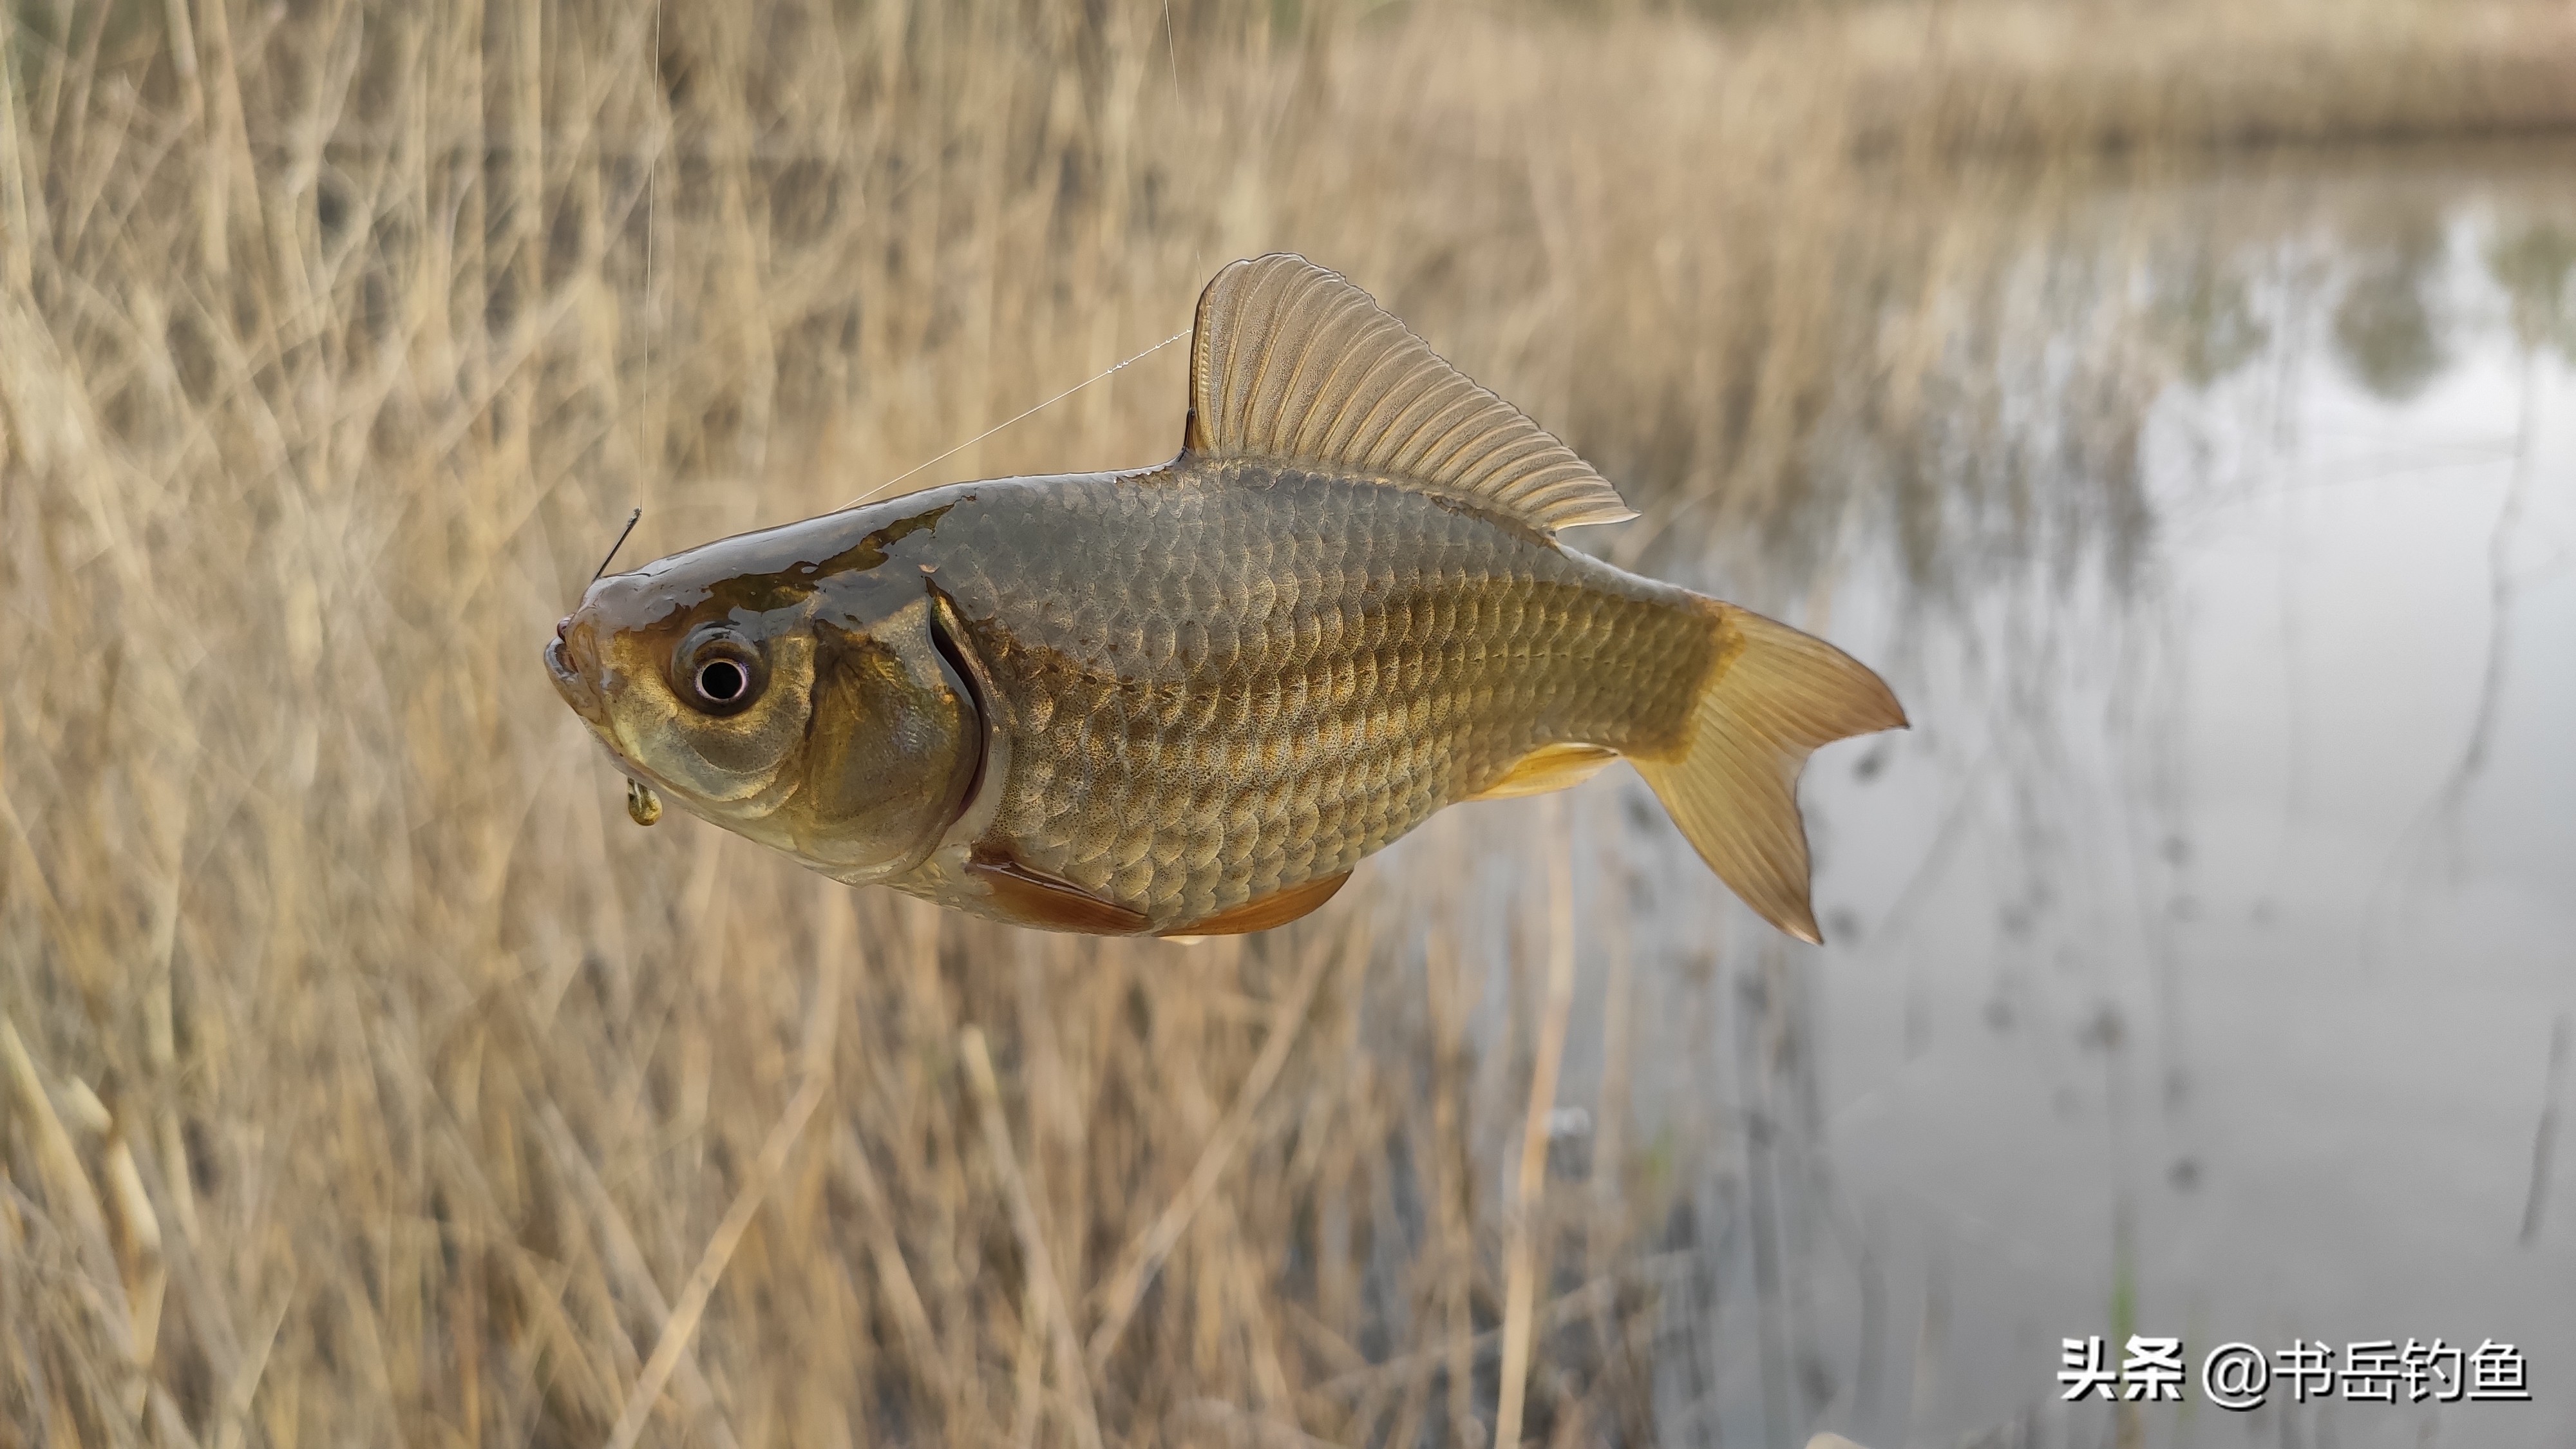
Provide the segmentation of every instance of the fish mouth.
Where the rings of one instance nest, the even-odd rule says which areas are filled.
[[[587,625],[576,630],[573,618],[568,617],[558,622],[555,637],[547,642],[541,654],[558,693],[582,719],[605,737],[607,728],[606,701],[590,675],[586,656],[589,632]]]

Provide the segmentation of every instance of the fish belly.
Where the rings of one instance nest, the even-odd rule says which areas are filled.
[[[1643,756],[1676,749],[1714,652],[1707,620],[1694,596],[1564,550],[1537,532],[1397,485],[1234,464],[1196,468],[1001,487],[941,522],[938,574],[996,691],[1010,750],[999,811],[977,848],[1141,914],[1153,929],[1170,929],[1346,870],[1443,807],[1495,787],[1521,759],[1550,744],[1585,743]],[[922,892],[969,904],[925,879]]]

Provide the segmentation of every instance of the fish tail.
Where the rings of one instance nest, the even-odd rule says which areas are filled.
[[[1809,897],[1809,852],[1795,789],[1807,755],[1829,741],[1908,724],[1902,707],[1878,675],[1828,643],[1736,606],[1702,600],[1718,638],[1717,656],[1692,705],[1690,720],[1678,751],[1632,761],[1704,861],[1752,909],[1776,927],[1810,943],[1821,943]]]

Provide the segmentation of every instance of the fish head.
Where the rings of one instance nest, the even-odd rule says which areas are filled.
[[[710,822],[795,855],[809,866],[854,884],[899,875],[927,857],[959,815],[983,761],[985,733],[979,709],[936,614],[940,603],[920,568],[892,559],[866,536],[846,547],[852,526],[835,518],[707,545],[594,583],[544,651],[557,690],[625,771]]]

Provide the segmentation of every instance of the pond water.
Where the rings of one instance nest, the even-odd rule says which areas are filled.
[[[2576,1440],[2576,820],[2576,152],[2524,149],[2236,161],[2225,170],[1985,207],[1992,263],[1959,282],[1944,347],[1900,442],[1828,426],[1817,466],[1861,479],[1825,529],[1828,585],[1784,591],[1753,548],[1659,534],[1637,562],[1823,630],[1889,675],[1914,729],[1821,752],[1806,782],[1826,950],[1782,945],[1719,892],[1627,771],[1572,795],[1581,922],[1628,898],[1626,948],[1586,931],[1559,1118],[1578,1139],[1631,1101],[1626,1153],[1683,1181],[1656,1263],[1666,1265],[1654,1399],[1666,1442],[1789,1446],[1826,1427],[1871,1444],[2567,1446]],[[2298,1404],[2282,1380],[2248,1413],[2213,1407],[2198,1378],[2210,1349],[2433,1338],[2522,1354],[2531,1403],[2334,1402],[2350,1384]],[[2062,1339],[2179,1336],[2190,1402],[2126,1410],[2060,1402]],[[1505,984],[1496,975],[1476,1029],[1496,1046]],[[1477,831],[1538,824],[1485,806]]]

